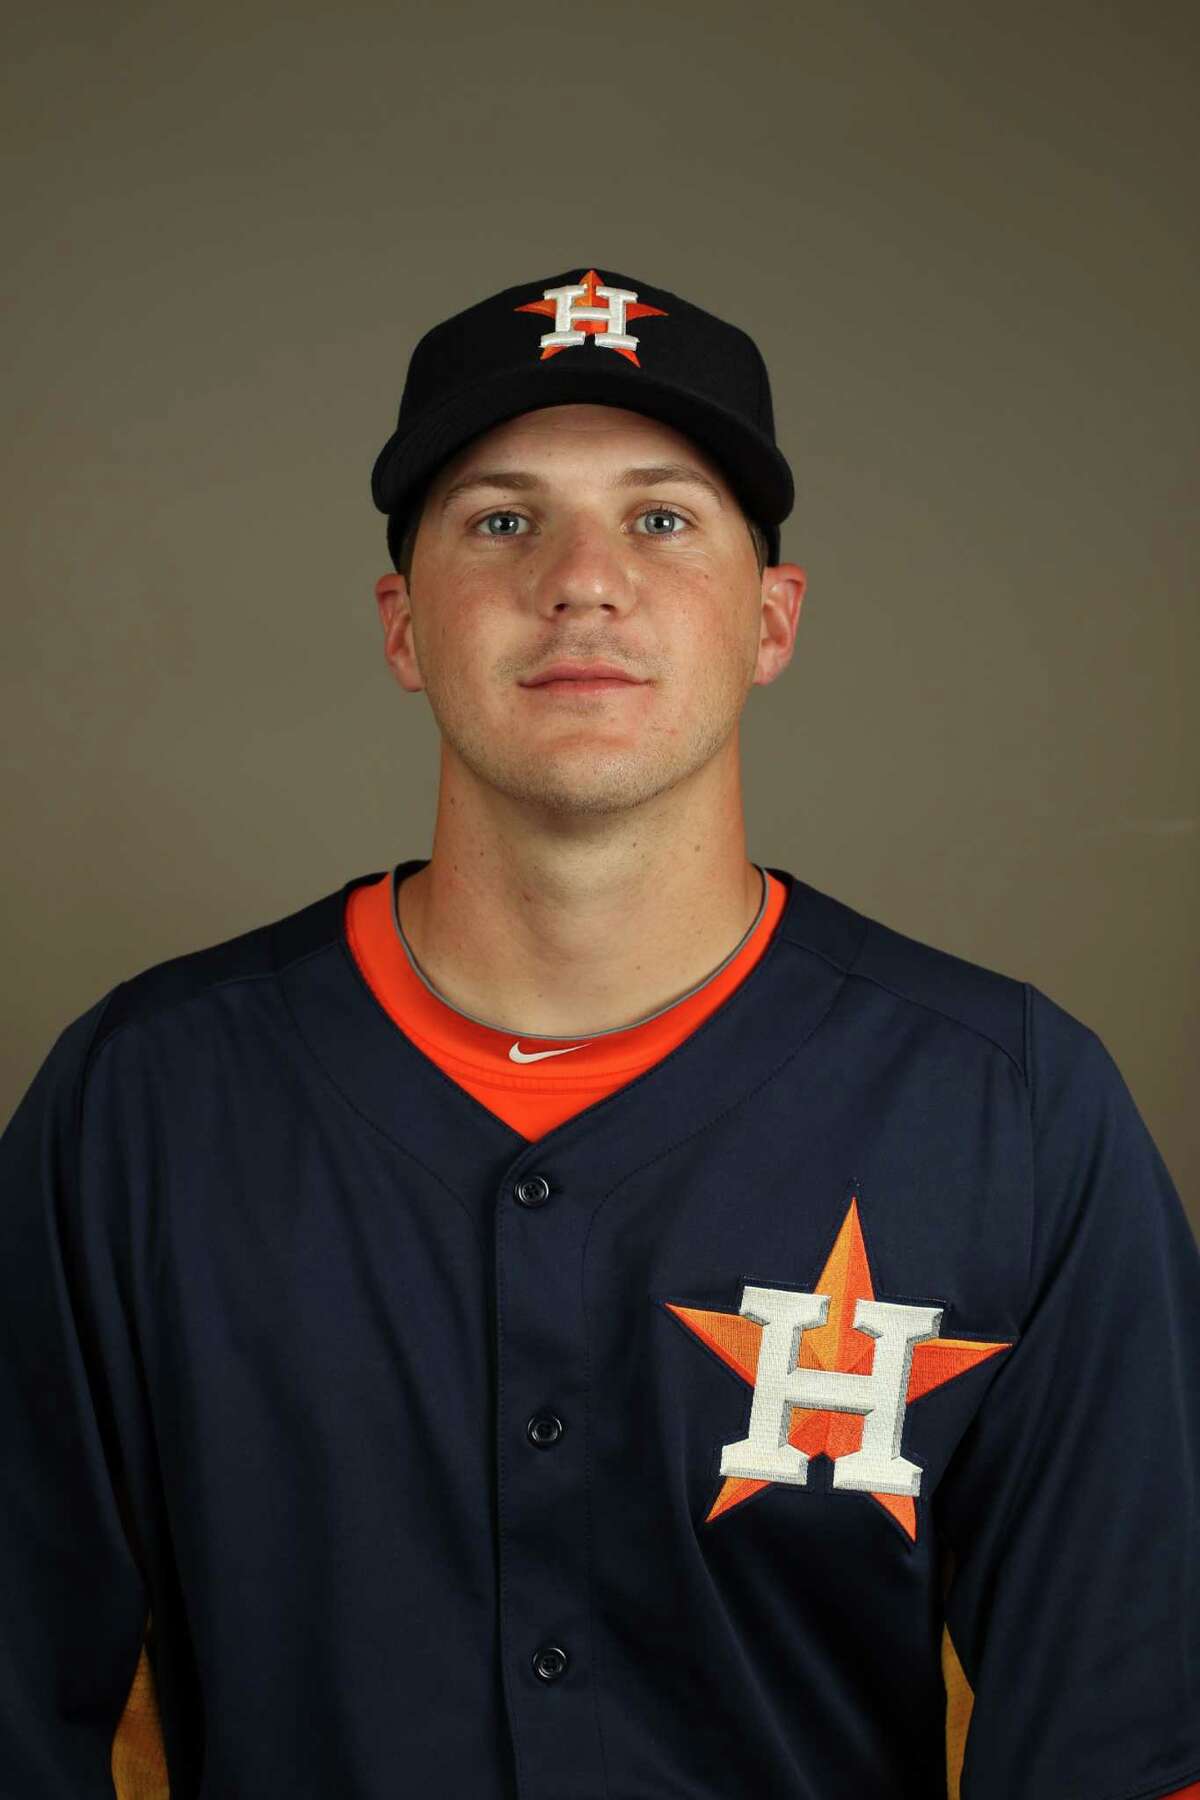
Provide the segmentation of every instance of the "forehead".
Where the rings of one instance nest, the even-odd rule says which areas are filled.
[[[724,492],[729,492],[722,470],[690,436],[668,424],[633,410],[596,404],[573,403],[536,409],[507,420],[476,437],[439,469],[433,491],[439,492],[477,467],[551,467],[555,462],[581,458],[603,472],[640,461],[687,463],[701,470]]]

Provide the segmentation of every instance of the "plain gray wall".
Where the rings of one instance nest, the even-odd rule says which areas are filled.
[[[1120,1065],[1195,1221],[1200,1217],[1196,632],[1197,9],[1190,5],[737,4],[366,4],[28,5],[10,24],[3,58],[9,402],[3,488],[7,1010],[0,1097],[7,1118],[61,1027],[122,977],[280,915],[431,844],[439,740],[426,699],[402,693],[386,669],[371,582],[390,565],[367,483],[373,458],[392,428],[411,344],[434,322],[499,288],[578,264],[668,287],[751,331],[772,371],[778,437],[799,484],[782,551],[810,572],[794,661],[780,682],[753,690],[743,722],[749,851],[900,930],[1039,986],[1099,1032]]]

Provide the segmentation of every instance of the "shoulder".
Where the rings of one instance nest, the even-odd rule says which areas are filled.
[[[68,1027],[76,1045],[94,1059],[104,1044],[133,1026],[171,1020],[207,998],[234,997],[264,983],[275,983],[283,970],[338,943],[342,930],[346,897],[355,886],[380,879],[381,871],[354,877],[342,886],[290,913],[253,926],[221,940],[150,964],[125,978]]]
[[[1031,1090],[1040,1061],[1073,1062],[1099,1044],[1091,1028],[1026,978],[954,953],[929,940],[905,933],[780,870],[770,872],[793,883],[792,896],[778,927],[781,937],[841,970],[850,985],[867,986],[892,997],[898,1006],[920,1013],[1004,1054]]]

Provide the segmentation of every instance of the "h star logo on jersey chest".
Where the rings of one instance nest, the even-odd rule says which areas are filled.
[[[941,1338],[942,1307],[876,1300],[855,1196],[813,1292],[746,1284],[737,1315],[663,1303],[707,1347],[751,1387],[752,1396],[746,1436],[722,1445],[720,1467],[723,1483],[705,1519],[706,1524],[774,1482],[805,1487],[811,1457],[822,1453],[833,1461],[832,1489],[872,1496],[915,1542],[917,1536],[915,1498],[920,1492],[923,1470],[901,1452],[907,1409],[912,1402],[1008,1347],[1009,1342]]]

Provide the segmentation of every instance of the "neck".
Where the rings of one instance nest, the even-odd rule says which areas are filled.
[[[539,830],[495,807],[495,795],[483,809],[440,791],[433,848],[428,864],[402,882],[397,900],[401,928],[424,976],[444,999],[469,1015],[526,1036],[576,1036],[627,1027],[671,1004],[705,980],[732,954],[757,917],[763,898],[763,877],[747,856],[737,773],[717,807],[698,793],[674,790],[630,814],[575,816]]]

